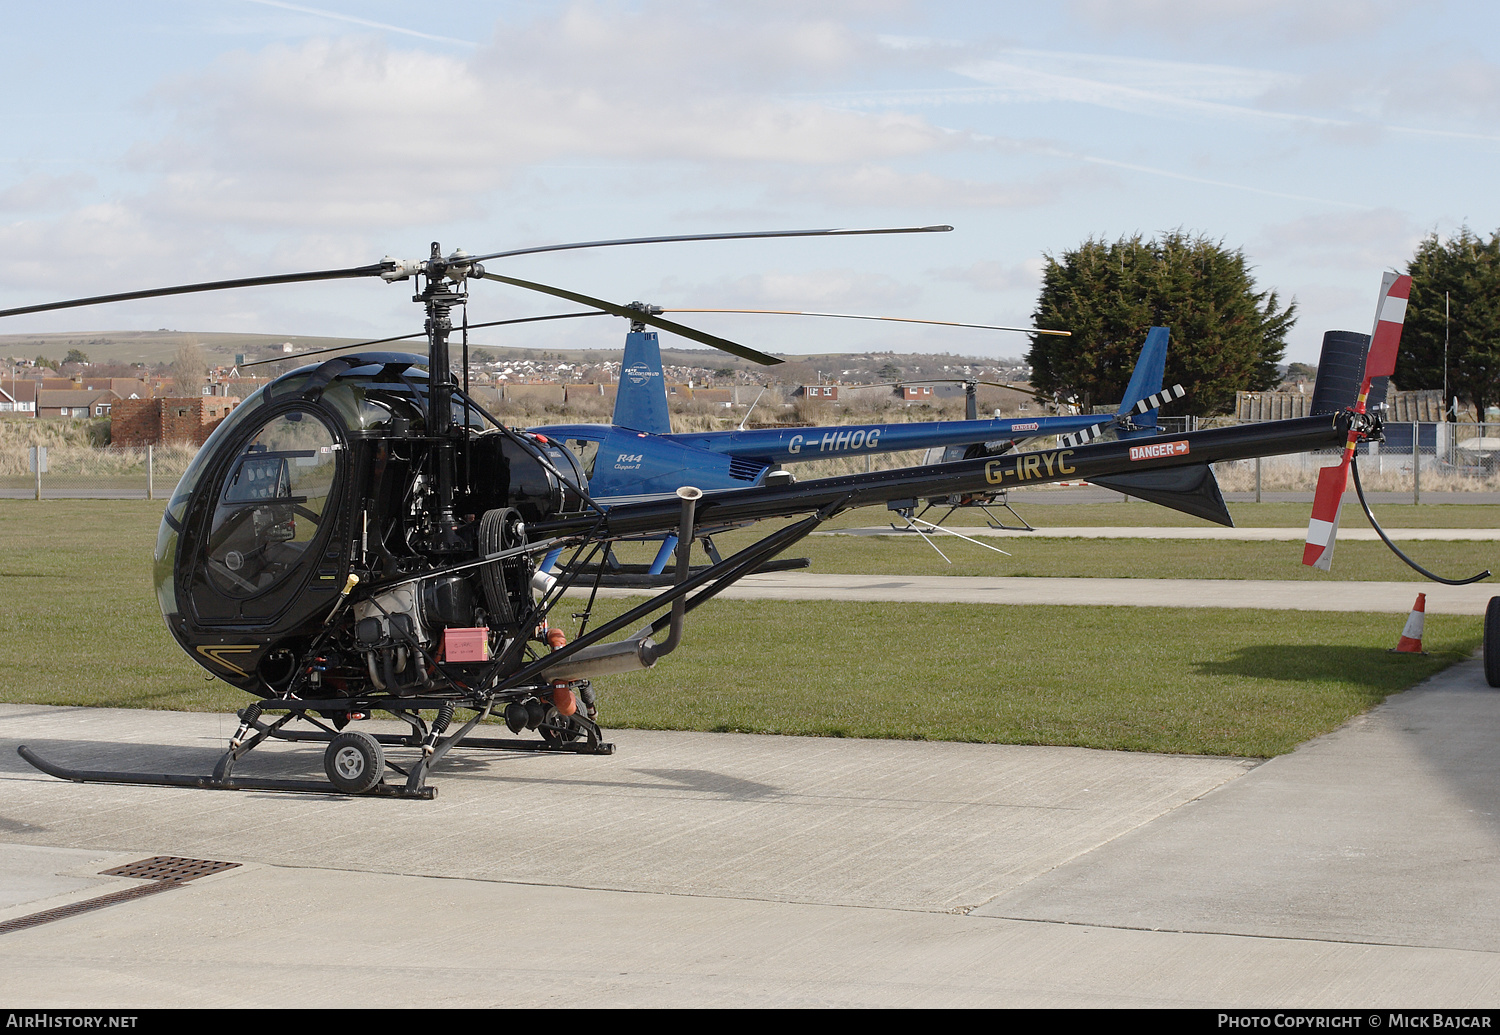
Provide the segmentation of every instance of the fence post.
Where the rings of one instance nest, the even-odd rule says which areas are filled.
[[[1255,503],[1262,503],[1262,474],[1261,457],[1257,456],[1255,459]]]
[[[32,451],[34,460],[35,478],[35,500],[40,501],[42,497],[42,470],[45,460],[45,449],[41,446],[35,446]]]
[[[1420,457],[1419,438],[1420,424],[1414,421],[1412,430],[1413,434],[1413,454],[1413,506],[1420,504]]]
[[[151,444],[147,444],[147,494],[146,498],[149,500],[154,500],[154,487],[153,483],[154,473],[154,448]]]

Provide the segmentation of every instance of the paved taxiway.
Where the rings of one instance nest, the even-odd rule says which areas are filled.
[[[949,531],[976,538],[1046,539],[1054,538],[1248,541],[1306,541],[1306,528],[1269,527],[1226,527],[1209,525],[1173,527],[1112,526],[1061,526],[1025,530],[957,525],[932,533],[938,542],[954,538]],[[1385,530],[1393,541],[1500,541],[1500,528],[1483,529],[1461,528],[1404,528]],[[885,536],[904,537],[917,534],[905,528],[894,528],[888,525],[857,527],[813,532],[812,536]],[[1380,536],[1373,529],[1341,528],[1337,535],[1338,541],[1377,542]]]
[[[1366,611],[1408,614],[1419,592],[1427,594],[1427,614],[1483,615],[1497,587],[1491,581],[1460,587],[1414,582],[1324,582],[1280,580],[1100,578],[827,575],[808,570],[752,575],[722,592],[723,599],[835,600],[943,603],[1245,608],[1320,611]],[[625,596],[627,591],[601,591]]]
[[[232,726],[218,715],[0,705],[0,922],[142,883],[98,871],[159,854],[243,864],[168,892],[0,935],[0,999],[6,1006],[774,1006],[1492,1006],[1500,999],[1500,771],[1493,764],[1500,700],[1470,660],[1288,755],[1267,762],[1031,747],[616,731],[613,757],[462,756],[438,774],[439,798],[426,802],[71,784],[36,773],[14,754],[18,742],[73,765],[206,773]],[[274,745],[241,764],[246,775],[314,775],[321,755],[314,746]]]

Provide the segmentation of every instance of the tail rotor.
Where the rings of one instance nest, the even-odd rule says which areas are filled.
[[[1390,539],[1375,519],[1364,494],[1354,457],[1360,439],[1370,433],[1371,425],[1363,419],[1372,382],[1377,378],[1390,376],[1394,371],[1411,285],[1411,276],[1387,272],[1384,276],[1360,391],[1352,410],[1355,415],[1340,463],[1320,470],[1302,563],[1330,572],[1343,496],[1352,469],[1357,494],[1367,519],[1385,544],[1406,564],[1427,578],[1446,585],[1466,585],[1491,577],[1488,569],[1467,579],[1450,579],[1434,574],[1405,555]]]
[[[1350,466],[1363,431],[1358,422],[1351,428],[1340,463],[1320,470],[1302,563],[1328,571],[1331,567],[1343,494],[1347,488]],[[1410,275],[1387,272],[1383,277],[1374,329],[1367,354],[1362,383],[1352,412],[1362,416],[1365,412],[1372,381],[1377,377],[1390,376],[1394,370],[1411,284]]]

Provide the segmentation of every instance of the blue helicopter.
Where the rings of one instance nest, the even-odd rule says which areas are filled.
[[[1061,415],[977,420],[973,381],[967,393],[968,420],[731,430],[693,433],[673,433],[658,335],[635,326],[627,335],[611,424],[563,424],[532,427],[528,431],[564,445],[576,456],[588,482],[590,496],[603,507],[671,498],[681,484],[698,486],[706,495],[793,480],[783,465],[839,457],[921,449],[929,450],[927,463],[940,463],[1004,453],[1022,441],[1045,436],[1062,436],[1066,445],[1082,444],[1114,429],[1121,438],[1156,434],[1159,405],[1184,395],[1180,387],[1162,391],[1169,329],[1157,327],[1150,329],[1119,408],[1114,415]],[[660,576],[677,543],[668,534],[646,576]],[[952,506],[993,503],[991,498],[968,497],[929,502]],[[713,558],[712,529],[704,529],[698,537]]]

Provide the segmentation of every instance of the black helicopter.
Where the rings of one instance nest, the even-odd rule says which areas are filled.
[[[588,242],[474,256],[433,246],[425,260],[153,289],[0,311],[1,316],[225,288],[365,277],[418,283],[414,300],[425,307],[428,355],[365,351],[336,356],[282,375],[245,400],[214,431],[184,474],[166,508],[155,551],[155,590],[172,636],[207,672],[254,695],[212,776],[162,776],[69,769],[19,748],[30,764],[66,780],[327,792],[323,782],[241,778],[232,773],[236,762],[269,738],[325,742],[324,770],[337,792],[431,798],[428,774],[453,747],[611,753],[597,722],[592,679],[651,667],[681,643],[686,614],[847,508],[883,503],[896,510],[923,499],[1071,479],[1105,478],[1134,495],[1227,525],[1232,524],[1209,463],[1334,447],[1353,435],[1378,435],[1379,419],[1354,410],[1258,425],[1078,446],[714,493],[683,486],[674,500],[599,507],[574,454],[544,436],[516,431],[475,402],[450,368],[453,309],[466,305],[468,281],[484,278],[548,293],[681,334],[764,364],[776,358],[666,320],[653,312],[487,272],[481,262],[531,252],[661,241],[945,231],[942,227],[799,231]],[[567,590],[590,584],[579,576],[617,538],[677,533],[677,583],[608,622],[582,628],[571,644],[547,620]],[[700,524],[739,524],[806,515],[706,569],[689,572],[685,547]],[[409,735],[374,735],[346,727],[378,710],[407,722]],[[534,730],[537,740],[471,736],[477,724],[501,716],[513,734]],[[560,579],[538,572],[538,558],[559,547],[574,554]],[[418,749],[404,767],[384,756],[389,745]],[[314,729],[286,728],[296,718]]]

